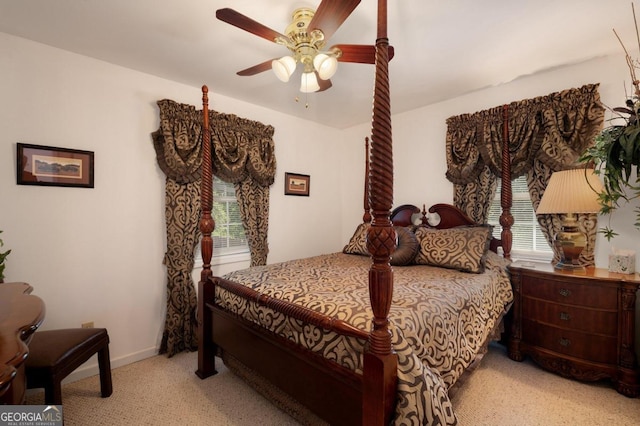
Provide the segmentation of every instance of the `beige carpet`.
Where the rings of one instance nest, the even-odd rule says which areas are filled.
[[[562,425],[571,426],[585,425],[602,426],[640,426],[640,398],[631,399],[619,394],[607,382],[585,383],[567,379],[541,369],[530,361],[514,362],[507,357],[505,348],[498,345],[491,345],[489,351],[473,374],[466,379],[452,400],[461,426],[479,425],[558,426]]]
[[[218,362],[219,374],[201,381],[194,373],[197,363],[197,353],[183,353],[170,358],[157,356],[113,370],[113,396],[105,399],[100,397],[98,376],[63,385],[63,410],[66,425],[296,425],[299,424],[255,392]],[[620,426],[640,425],[640,399],[632,399],[624,397],[605,384],[586,384],[566,379],[544,371],[529,362],[518,363],[507,359],[503,346],[492,346],[478,368],[464,381],[452,400],[461,426],[489,425],[572,425]],[[42,404],[42,393],[30,393],[27,402],[31,404]]]

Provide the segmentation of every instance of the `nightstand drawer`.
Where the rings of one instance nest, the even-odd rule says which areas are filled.
[[[553,280],[544,280],[527,277],[523,277],[522,290],[523,295],[556,302],[595,308],[617,310],[617,289],[613,287],[600,286],[557,281]]]
[[[523,322],[523,339],[532,345],[547,349],[562,354],[594,362],[607,363],[613,363],[617,362],[617,336],[608,337],[558,328],[538,323],[525,319]]]
[[[523,297],[522,311],[522,315],[526,318],[534,322],[539,322],[584,332],[611,336],[617,339],[618,318],[617,311],[595,310],[592,308],[584,308],[545,301],[538,299],[534,299],[527,297]]]

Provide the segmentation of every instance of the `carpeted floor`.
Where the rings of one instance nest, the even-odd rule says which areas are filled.
[[[607,382],[585,383],[567,379],[543,370],[530,361],[514,362],[507,357],[505,347],[491,344],[489,352],[475,371],[467,378],[453,398],[453,403],[461,426],[479,425],[558,426],[562,425],[571,426],[585,425],[600,426],[625,426],[640,425],[640,398],[631,399],[619,394]]]
[[[113,396],[104,399],[100,397],[98,376],[63,385],[63,411],[66,425],[297,425],[298,423],[254,391],[219,362],[219,374],[201,381],[194,373],[197,363],[197,353],[183,353],[170,358],[157,356],[113,370]],[[478,368],[466,378],[452,400],[461,426],[490,425],[569,425],[622,426],[640,425],[640,399],[630,399],[619,394],[606,384],[588,384],[566,379],[542,370],[528,361],[517,363],[507,358],[504,348],[493,344]],[[29,393],[28,404],[42,404],[43,393]]]

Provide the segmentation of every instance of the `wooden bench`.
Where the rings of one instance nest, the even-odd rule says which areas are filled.
[[[109,338],[106,328],[75,328],[69,329],[38,331],[34,334],[29,346],[29,354],[25,364],[28,389],[45,388],[45,403],[52,405],[62,405],[62,395],[61,384],[62,380],[97,353],[100,373],[101,397],[109,397],[112,393],[112,386],[109,349]]]

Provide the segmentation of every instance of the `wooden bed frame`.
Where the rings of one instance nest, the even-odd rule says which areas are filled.
[[[212,216],[212,175],[207,86],[203,86],[203,162],[201,202],[202,208],[201,220],[203,269],[198,287],[198,333],[199,345],[197,374],[201,379],[216,374],[215,357],[221,349],[333,425],[345,424],[388,425],[395,409],[397,374],[397,358],[392,348],[388,317],[393,293],[393,270],[390,265],[391,256],[396,246],[392,218],[399,224],[405,223],[420,209],[409,205],[399,206],[391,216],[393,197],[393,169],[388,64],[387,13],[386,0],[378,0],[378,34],[376,42],[376,70],[371,141],[371,148],[366,165],[365,204],[365,221],[372,217],[367,246],[373,260],[369,272],[369,295],[374,316],[370,333],[357,329],[341,321],[305,308],[259,294],[248,288],[212,275],[211,266],[213,243],[211,236],[215,226]],[[216,306],[214,300],[217,285],[294,318],[340,334],[356,337],[367,341],[363,357],[363,374],[358,374],[271,333]],[[503,151],[503,211],[500,221],[503,226],[502,241],[505,257],[509,256],[511,244],[511,192],[508,148],[505,143]],[[441,222],[437,227],[442,228],[473,223],[466,215],[451,205],[439,204],[431,207],[430,212],[440,214]]]

